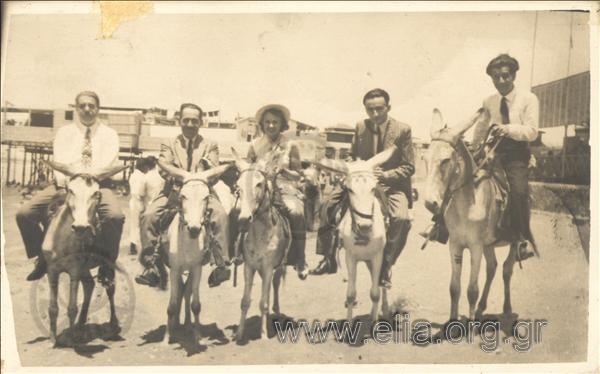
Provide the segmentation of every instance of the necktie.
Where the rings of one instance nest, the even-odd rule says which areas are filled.
[[[91,129],[88,127],[85,134],[84,141],[82,149],[82,163],[84,167],[88,168],[91,166],[92,156],[91,134]]]
[[[190,139],[188,139],[187,152],[187,171],[191,171],[193,154],[194,147],[193,146],[193,141]]]
[[[376,134],[377,136],[377,142],[376,153],[379,153],[383,151],[383,141],[382,126],[378,126],[378,130]]]
[[[506,98],[503,96],[501,100],[500,107],[500,111],[502,118],[502,124],[509,124],[510,122],[509,116],[509,112]]]

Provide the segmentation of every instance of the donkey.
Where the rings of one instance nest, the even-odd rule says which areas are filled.
[[[235,164],[239,170],[239,178],[237,184],[237,190],[240,213],[238,219],[240,231],[244,233],[241,240],[244,263],[244,292],[241,304],[241,315],[239,327],[235,337],[238,342],[242,341],[244,336],[247,313],[251,303],[251,292],[255,273],[258,272],[262,280],[262,291],[260,303],[261,316],[260,329],[260,335],[262,339],[267,339],[267,327],[269,308],[270,289],[272,284],[274,293],[273,304],[273,313],[280,314],[279,297],[279,288],[282,278],[285,274],[285,260],[291,244],[291,231],[288,220],[273,206],[272,201],[273,186],[266,173],[266,162],[260,162],[252,164],[240,158],[236,151],[232,149],[235,159]]]
[[[181,169],[171,168],[168,171],[170,175],[183,182],[179,195],[178,210],[167,231],[168,250],[166,262],[170,268],[170,297],[167,312],[168,318],[167,327],[163,343],[168,344],[172,343],[175,329],[179,322],[182,301],[185,296],[185,326],[191,325],[191,318],[190,309],[194,316],[193,334],[195,339],[199,338],[199,316],[201,308],[199,291],[202,268],[209,260],[208,250],[211,239],[207,222],[207,213],[208,199],[212,198],[210,184],[232,165],[224,164],[204,171],[193,174]],[[184,272],[189,272],[187,279],[183,281]]]
[[[469,282],[467,293],[469,304],[469,319],[480,318],[487,306],[487,300],[497,266],[497,262],[494,247],[504,246],[510,243],[497,236],[497,229],[502,213],[496,198],[499,191],[493,178],[486,178],[475,184],[474,173],[476,169],[473,158],[461,139],[464,132],[481,121],[487,125],[490,120],[489,111],[481,109],[465,122],[453,128],[446,127],[439,109],[434,109],[431,131],[431,142],[427,158],[427,167],[428,173],[425,194],[425,206],[435,214],[442,214],[448,230],[450,255],[452,270],[450,286],[451,305],[450,312],[450,321],[458,320],[458,311],[463,253],[464,248],[469,248],[471,263]],[[504,301],[503,312],[507,315],[512,314],[510,291],[510,284],[517,253],[516,245],[512,245],[503,266],[504,292]],[[479,295],[478,280],[482,255],[486,258],[487,275],[483,291],[476,309],[476,304]]]
[[[318,164],[321,168],[344,175],[344,187],[347,192],[348,200],[348,208],[343,213],[339,226],[339,231],[343,248],[347,251],[345,255],[348,277],[347,295],[345,305],[347,312],[347,320],[352,321],[352,309],[356,304],[356,287],[357,265],[360,260],[365,262],[371,275],[371,284],[370,295],[372,306],[370,315],[371,323],[375,322],[378,316],[380,298],[382,298],[382,311],[385,318],[389,313],[389,308],[387,300],[387,290],[383,287],[383,294],[379,285],[379,281],[386,240],[386,233],[385,220],[382,207],[375,194],[384,192],[377,190],[377,180],[373,172],[374,167],[378,166],[373,159],[366,161],[358,161],[346,163],[339,165],[327,165],[323,162]]]
[[[96,229],[98,225],[97,208],[101,198],[99,182],[125,169],[128,165],[109,167],[105,169],[93,171],[87,170],[82,171],[73,166],[51,161],[44,161],[53,169],[62,173],[68,177],[66,200],[51,220],[42,247],[45,253],[51,252],[47,259],[47,275],[50,288],[49,316],[50,324],[50,340],[56,345],[56,336],[58,309],[58,284],[60,273],[68,272],[70,279],[70,292],[67,312],[69,320],[70,333],[74,333],[75,320],[78,312],[77,299],[79,283],[82,283],[84,295],[82,307],[77,324],[77,328],[82,328],[86,321],[93,289],[95,284],[89,270],[107,262],[119,270],[111,259],[105,258],[93,245]],[[110,281],[105,285],[110,305],[110,325],[115,328],[119,326],[115,310],[114,298],[115,288],[114,282]]]

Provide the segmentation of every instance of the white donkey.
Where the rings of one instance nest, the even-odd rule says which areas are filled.
[[[208,199],[212,198],[210,184],[232,165],[221,165],[211,169],[193,174],[181,169],[169,168],[167,172],[184,183],[179,194],[179,202],[178,211],[170,225],[167,232],[169,245],[168,254],[168,264],[170,268],[170,298],[167,311],[168,317],[167,330],[162,343],[172,343],[174,330],[179,323],[179,319],[182,300],[185,295],[185,325],[189,326],[191,322],[190,309],[194,316],[194,323],[193,328],[194,338],[198,339],[199,316],[201,307],[199,291],[202,266],[207,263],[209,243],[211,238],[206,229],[206,218]],[[190,272],[184,284],[183,277],[184,272]]]
[[[348,274],[347,298],[345,304],[347,311],[347,320],[352,321],[352,310],[356,303],[356,288],[357,264],[361,261],[365,262],[371,275],[371,282],[370,296],[372,303],[370,316],[372,324],[377,318],[380,298],[382,298],[382,309],[384,317],[388,317],[389,311],[386,289],[378,286],[386,241],[386,231],[384,214],[380,202],[376,196],[377,190],[377,180],[372,170],[381,163],[379,155],[367,161],[358,161],[346,163],[336,160],[335,164],[324,160],[316,165],[323,169],[344,174],[344,185],[348,198],[347,202],[348,206],[339,224],[339,229],[343,248],[347,251],[345,256]]]

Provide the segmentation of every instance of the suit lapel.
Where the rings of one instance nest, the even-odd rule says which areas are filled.
[[[186,169],[187,165],[187,154],[185,140],[183,135],[179,135],[176,139],[174,146],[175,155],[176,155],[178,163],[180,168]]]
[[[194,151],[192,157],[192,167],[193,171],[199,171],[199,169],[199,165],[202,158],[204,156],[207,145],[207,141],[203,141],[202,137],[199,135],[195,138],[194,147]],[[202,168],[201,169],[203,170],[203,166]]]

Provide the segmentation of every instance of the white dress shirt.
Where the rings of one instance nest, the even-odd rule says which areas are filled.
[[[82,153],[87,127],[79,123],[75,122],[59,128],[55,136],[53,144],[54,160],[64,164],[81,166],[82,158]],[[91,128],[91,142],[92,152],[91,169],[98,169],[113,165],[118,159],[119,147],[119,138],[117,132],[103,123],[97,122]],[[66,177],[61,173],[55,172],[55,180],[60,187],[66,184]]]
[[[483,103],[483,107],[487,109],[491,115],[491,119],[488,125],[482,123],[474,129],[473,144],[480,145],[483,141],[488,129],[491,124],[498,124],[506,127],[508,133],[507,137],[517,141],[523,141],[532,142],[538,137],[539,117],[539,103],[537,97],[531,92],[524,90],[518,90],[516,85],[511,92],[506,97],[507,104],[509,111],[509,117],[510,123],[502,125],[502,116],[500,112],[500,108],[502,96],[498,93],[487,98]]]

